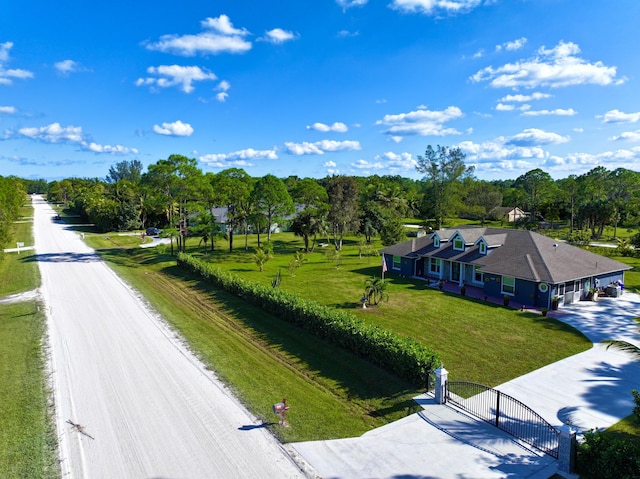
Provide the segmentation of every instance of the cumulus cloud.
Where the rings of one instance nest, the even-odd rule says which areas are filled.
[[[625,113],[615,109],[607,112],[603,115],[596,116],[596,118],[601,118],[603,123],[634,123],[640,121],[640,112],[630,113]]]
[[[496,51],[500,51],[504,49],[508,51],[515,51],[521,49],[526,44],[527,40],[524,36],[521,38],[513,41],[502,43],[504,44],[498,45],[496,47]]]
[[[577,114],[577,112],[571,108],[565,109],[557,108],[559,109],[549,110],[546,109],[542,110],[534,110],[526,111],[521,114],[524,116],[546,116],[550,115],[561,116],[573,116]]]
[[[323,166],[329,168],[334,168],[338,165],[336,163],[330,160],[324,163],[323,162]]]
[[[267,159],[268,160],[273,160],[278,159],[277,151],[276,148],[264,150],[256,150],[252,148],[246,149],[224,154],[210,154],[201,156],[199,160],[209,166],[223,168],[234,166],[254,166],[250,161]]]
[[[216,99],[221,102],[225,102],[227,97],[228,97],[228,91],[231,87],[230,83],[228,81],[224,80],[222,81],[221,81],[217,87],[217,90],[220,92],[216,94]]]
[[[13,42],[6,42],[4,43],[0,43],[0,85],[11,85],[14,79],[27,79],[33,77],[33,73],[29,71],[21,69],[7,69],[4,64],[9,61],[10,57],[9,53],[13,46]]]
[[[508,104],[498,103],[495,108],[498,111],[511,111],[515,109],[515,106],[513,105]]]
[[[535,128],[530,128],[510,138],[505,144],[525,147],[549,144],[557,144],[569,142],[570,137],[557,134],[552,132],[548,132]]]
[[[280,28],[275,28],[265,32],[265,36],[261,40],[276,44],[281,44],[287,41],[293,40],[297,38],[297,35],[292,32],[284,30]]]
[[[197,81],[212,81],[218,79],[215,74],[197,66],[162,65],[160,66],[147,68],[147,73],[154,76],[144,78],[140,78],[135,82],[136,86],[149,86],[153,88],[165,88],[177,86],[186,93],[191,93],[194,89],[193,83]]]
[[[4,114],[11,115],[16,113],[17,111],[17,109],[13,106],[0,106],[0,114]]]
[[[640,141],[640,130],[635,130],[637,131],[629,132],[624,132],[617,136],[612,137],[611,140],[614,141],[624,141],[635,142]]]
[[[201,26],[206,31],[196,34],[178,35],[174,34],[164,35],[156,42],[146,43],[146,49],[187,56],[227,53],[244,53],[252,48],[252,44],[243,37],[250,34],[245,28],[239,29],[234,27],[228,16],[223,14],[215,18],[208,18],[201,22]]]
[[[72,73],[78,72],[83,70],[78,63],[73,60],[69,59],[54,63],[54,67],[60,75],[67,76]]]
[[[606,66],[601,62],[590,63],[579,57],[580,50],[577,44],[570,42],[561,42],[552,49],[540,48],[535,57],[506,64],[496,68],[489,66],[479,71],[470,78],[473,82],[480,82],[487,81],[493,88],[535,88],[546,86],[553,88],[585,84],[606,85],[623,83],[626,79],[617,77],[617,67]]]
[[[308,129],[324,132],[330,132],[330,131],[343,133],[348,131],[347,125],[341,122],[334,122],[331,126],[323,123],[317,122],[313,124],[305,126]]]
[[[121,145],[101,145],[92,141],[84,134],[81,127],[71,126],[63,127],[56,122],[42,127],[24,127],[17,130],[7,130],[5,133],[5,139],[12,139],[27,138],[39,142],[55,144],[61,143],[76,144],[83,150],[99,153],[120,154],[139,153],[138,149],[126,147]]]
[[[190,124],[178,120],[171,123],[165,122],[160,125],[153,125],[153,131],[158,134],[169,136],[190,136],[193,134],[194,130]]]
[[[385,115],[382,120],[376,122],[377,125],[384,125],[388,127],[384,132],[392,137],[394,141],[398,142],[405,136],[417,135],[422,136],[440,136],[456,134],[462,134],[454,128],[445,128],[443,123],[459,118],[463,116],[462,111],[457,107],[451,106],[441,111],[432,111],[425,108],[416,110],[411,112],[392,115]]]
[[[336,3],[345,10],[352,7],[359,6],[363,6],[367,4],[369,0],[336,0]]]
[[[535,92],[529,95],[518,94],[512,95],[507,95],[498,100],[500,102],[518,102],[522,103],[531,101],[535,100],[539,100],[546,99],[551,97],[553,95],[539,92]]]
[[[326,152],[330,152],[350,150],[361,150],[361,146],[359,141],[353,141],[347,140],[343,141],[327,140],[323,140],[321,141],[312,143],[308,142],[297,143],[291,142],[284,142],[288,153],[294,155],[321,155]]]
[[[420,13],[430,15],[465,13],[483,4],[491,3],[491,0],[403,0],[393,0],[390,5],[391,8],[407,13]]]

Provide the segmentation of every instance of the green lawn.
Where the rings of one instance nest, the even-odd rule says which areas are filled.
[[[1,254],[0,263],[0,297],[12,294],[31,290],[39,286],[40,282],[38,267],[36,262],[27,260],[34,257],[34,250],[20,251],[20,254],[14,252]],[[22,242],[27,246],[34,246],[32,230],[33,222],[32,218],[33,214],[33,210],[30,205],[22,208],[21,215],[21,219],[13,225],[12,237],[14,240],[6,247],[11,248],[15,248],[17,242]]]

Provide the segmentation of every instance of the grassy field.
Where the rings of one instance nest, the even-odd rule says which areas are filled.
[[[284,441],[294,441],[354,436],[417,411],[411,397],[421,392],[396,378],[350,354],[332,347],[232,297],[212,289],[178,269],[166,246],[150,250],[138,250],[139,237],[111,235],[87,235],[87,239],[120,274],[137,287],[187,340],[195,351],[239,396],[256,415],[268,421],[277,419],[268,409],[284,395],[292,406],[290,417],[294,428],[274,428],[274,432]],[[380,271],[380,257],[359,257],[355,239],[347,242],[339,260],[328,259],[323,249],[308,256],[300,268],[288,269],[301,242],[290,234],[281,233],[273,237],[275,256],[260,274],[253,258],[253,251],[244,251],[244,238],[236,238],[237,251],[230,255],[219,241],[213,254],[190,239],[189,250],[249,279],[270,283],[278,269],[283,273],[282,287],[338,308],[344,308],[371,321],[428,344],[441,353],[452,377],[495,385],[561,358],[586,349],[591,345],[579,332],[552,319],[531,313],[490,306],[471,299],[448,295],[401,278],[390,278],[390,300],[379,307],[363,310],[359,307],[365,280]]]
[[[48,390],[46,385],[43,341],[46,325],[44,315],[36,300],[0,305],[0,411],[0,478],[56,478],[60,476],[57,462],[56,439],[48,402]],[[24,251],[19,255],[15,253],[6,253],[0,261],[0,296],[32,290],[39,285],[39,276],[36,263],[32,261],[33,251]],[[14,224],[13,238],[32,246],[31,221]],[[32,209],[26,206],[22,215],[29,219],[32,215]]]
[[[1,253],[2,257],[0,260],[0,297],[12,294],[31,290],[39,286],[40,280],[37,264],[37,262],[27,260],[35,254],[33,250],[26,250],[19,253]],[[33,210],[30,205],[22,208],[21,214],[22,216],[18,223],[14,224],[12,235],[14,239],[8,247],[11,248],[15,247],[17,242],[22,242],[27,246],[33,246],[32,222]]]

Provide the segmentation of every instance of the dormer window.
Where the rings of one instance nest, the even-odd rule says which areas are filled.
[[[460,237],[459,236],[455,238],[453,242],[453,249],[456,250],[463,251],[464,249],[464,240]]]
[[[480,242],[479,246],[479,250],[480,254],[485,255],[487,254],[487,244],[484,242]]]
[[[439,248],[440,246],[440,238],[438,236],[434,236],[433,242],[434,246],[434,247]]]

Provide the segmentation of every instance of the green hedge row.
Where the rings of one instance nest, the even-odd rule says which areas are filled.
[[[426,370],[437,368],[440,364],[440,359],[437,353],[409,338],[402,338],[394,333],[372,325],[347,312],[337,310],[273,287],[244,280],[211,264],[202,261],[188,254],[180,253],[177,259],[178,265],[182,268],[198,275],[215,286],[243,299],[273,315],[298,326],[327,341],[337,345],[362,357],[419,387],[425,386]]]

